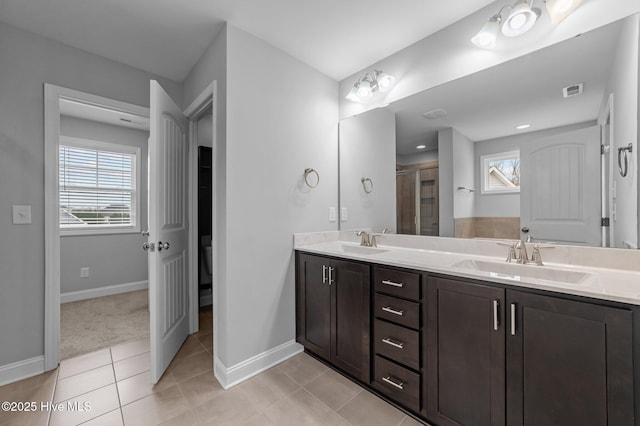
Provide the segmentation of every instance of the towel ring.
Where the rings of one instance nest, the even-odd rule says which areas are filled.
[[[311,168],[306,168],[304,172],[304,180],[306,185],[311,188],[315,188],[318,186],[319,182],[319,175],[317,171],[315,169]],[[315,175],[315,184],[310,183],[309,178],[310,175]]]
[[[618,160],[619,172],[622,177],[626,177],[628,172],[628,153],[632,153],[632,145],[630,142],[627,147],[618,148]],[[624,167],[622,164],[622,158],[624,158]]]
[[[373,188],[373,183],[371,179],[369,178],[362,177],[361,180],[364,192],[368,194],[372,192]],[[368,185],[367,183],[368,181]]]

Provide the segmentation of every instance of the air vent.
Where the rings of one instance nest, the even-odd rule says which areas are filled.
[[[584,83],[578,83],[563,88],[563,97],[566,98],[579,95],[583,93]]]
[[[448,115],[447,111],[443,109],[436,109],[429,111],[422,114],[425,118],[430,119],[436,119],[444,117]]]

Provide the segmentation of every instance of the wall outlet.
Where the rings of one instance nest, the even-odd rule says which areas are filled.
[[[343,222],[348,220],[348,211],[346,207],[342,207],[341,210],[341,221],[343,221]]]
[[[31,205],[13,205],[12,208],[13,224],[32,224],[31,215]]]
[[[89,267],[81,267],[80,270],[80,277],[83,278],[88,278],[89,276]]]
[[[335,222],[336,220],[336,207],[329,207],[329,222]]]

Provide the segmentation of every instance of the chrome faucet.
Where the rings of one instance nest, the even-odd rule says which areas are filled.
[[[529,262],[529,260],[525,241],[521,240],[516,243],[515,247],[516,251],[516,255],[517,263],[524,264],[530,263]]]
[[[360,236],[361,238],[360,246],[364,246],[369,247],[371,246],[370,236],[369,235],[366,231],[362,230],[357,233],[357,236]]]

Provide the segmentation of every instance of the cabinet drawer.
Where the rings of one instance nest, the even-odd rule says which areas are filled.
[[[398,324],[416,329],[420,329],[420,304],[418,303],[392,297],[380,294],[375,294],[375,317],[382,319]]]
[[[415,370],[419,370],[420,366],[419,357],[420,349],[420,333],[403,327],[380,320],[376,320],[374,326],[374,347],[375,353],[382,355]]]
[[[375,291],[416,301],[420,300],[420,274],[401,271],[379,267],[376,267],[374,273],[375,287]]]
[[[420,375],[387,360],[379,356],[375,356],[375,361],[373,386],[386,395],[416,412],[420,412]]]

